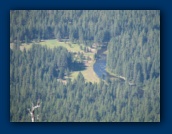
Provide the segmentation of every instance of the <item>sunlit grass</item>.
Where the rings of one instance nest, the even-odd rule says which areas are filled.
[[[64,43],[66,42],[60,42],[55,39],[51,39],[53,40],[46,40],[38,43],[41,45],[49,47],[47,48],[52,48],[61,46],[66,48],[68,51],[73,52],[78,52],[81,51],[79,52],[83,51],[81,50],[79,45],[77,44],[73,44],[69,42]]]
[[[86,67],[86,69],[81,71],[77,71],[72,72],[69,78],[71,78],[71,80],[72,80],[76,79],[79,73],[80,72],[82,73],[87,83],[88,82],[99,82],[99,79],[95,72],[94,73],[93,67],[94,63],[93,62],[89,65],[91,66]]]
[[[94,53],[85,53],[82,49],[81,51],[80,46],[79,44],[75,44],[68,42],[64,43],[66,42],[60,42],[55,39],[50,39],[52,40],[46,40],[36,43],[36,42],[25,44],[27,43],[23,43],[20,47],[20,50],[23,51],[24,49],[29,50],[32,46],[32,44],[39,44],[43,46],[47,46],[47,48],[54,49],[52,48],[63,46],[61,47],[65,47],[68,51],[73,52],[83,52],[84,56],[92,58],[91,59],[89,66],[87,66],[85,70],[79,71],[75,71],[71,72],[71,74],[69,78],[71,78],[73,80],[77,78],[79,72],[81,72],[82,73],[84,77],[87,82],[99,82],[99,78],[98,77],[95,73],[93,69],[94,61]],[[10,47],[13,47],[13,45],[14,44],[10,43]]]

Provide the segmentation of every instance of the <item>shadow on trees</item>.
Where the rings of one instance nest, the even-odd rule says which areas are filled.
[[[71,67],[71,71],[82,71],[86,69],[86,65],[85,67],[84,63],[80,62],[74,62]]]

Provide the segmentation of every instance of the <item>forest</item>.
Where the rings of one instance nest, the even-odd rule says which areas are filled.
[[[39,100],[41,102],[40,107],[35,110],[35,122],[160,122],[160,10],[10,10],[10,44],[13,43],[13,47],[10,46],[10,122],[31,122],[31,118],[28,109]],[[75,59],[75,54],[66,47],[61,46],[50,48],[47,46],[40,45],[43,40],[55,39],[60,42],[70,42],[74,44],[79,44],[81,48],[92,48],[95,43],[99,45],[98,49],[103,45],[107,46],[106,68],[107,72],[113,76],[123,78],[123,80],[109,78],[103,79],[99,78],[99,82],[91,82],[86,80],[83,74],[79,72],[76,78],[72,79],[69,77],[71,73],[76,71],[83,64],[83,60],[79,61]],[[28,49],[20,50],[24,43],[33,45]]]

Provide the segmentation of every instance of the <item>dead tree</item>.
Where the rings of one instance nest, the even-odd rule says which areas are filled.
[[[34,122],[35,122],[35,118],[34,111],[35,109],[40,107],[40,103],[41,104],[39,100],[38,101],[36,106],[34,106],[33,102],[32,104],[32,108],[27,110],[29,111],[29,112],[31,116],[31,121]],[[39,115],[37,115],[37,120],[39,120]]]

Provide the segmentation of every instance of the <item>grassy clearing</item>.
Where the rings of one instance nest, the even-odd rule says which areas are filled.
[[[53,40],[46,40],[39,43],[40,45],[47,46],[49,48],[59,47],[60,46],[65,47],[68,51],[73,52],[82,52],[80,51],[84,52],[79,48],[81,47],[77,44],[73,44],[69,42],[64,43],[66,42],[60,42],[55,39],[51,39]]]
[[[20,48],[22,52],[24,48],[27,50],[29,50],[32,46],[33,43],[42,45],[43,46],[47,46],[49,48],[53,49],[54,47],[58,47],[60,46],[65,47],[68,51],[73,52],[83,52],[83,50],[81,50],[79,45],[78,44],[74,44],[69,42],[64,43],[66,42],[60,42],[55,39],[50,39],[52,40],[45,40],[37,43],[37,42],[28,43],[26,44],[27,43],[22,43],[20,47]],[[14,44],[15,43],[10,43],[10,48],[13,48]]]
[[[20,45],[20,50],[23,51],[25,47],[25,50],[29,50],[32,46],[32,44],[31,43],[25,44],[27,43],[22,43],[22,45]],[[13,49],[14,47],[14,43],[10,43],[10,48]]]
[[[87,65],[85,70],[79,71],[75,71],[71,73],[70,77],[73,81],[76,77],[77,78],[79,72],[81,72],[85,78],[87,82],[99,82],[99,78],[98,77],[95,73],[93,69],[94,62],[93,58],[94,60],[93,56],[94,58],[94,53],[86,53],[82,50],[81,50],[79,45],[77,44],[73,44],[69,42],[60,42],[55,39],[56,40],[46,40],[42,42],[38,43],[41,45],[49,47],[47,48],[52,48],[61,46],[65,47],[68,51],[73,52],[83,52],[84,54],[84,56],[88,57],[88,56],[92,59],[88,65]]]
[[[68,51],[73,52],[83,52],[84,56],[88,57],[88,56],[92,59],[87,63],[86,68],[87,69],[80,71],[75,71],[71,73],[70,77],[73,81],[76,77],[77,78],[79,72],[81,72],[85,78],[86,81],[89,82],[99,82],[99,79],[95,72],[94,73],[93,66],[95,61],[94,60],[94,53],[86,53],[82,50],[80,48],[79,44],[75,44],[68,42],[64,43],[66,42],[60,42],[55,39],[50,39],[52,40],[45,40],[38,43],[34,43],[37,44],[39,44],[43,46],[47,46],[48,48],[53,49],[54,47],[58,47],[60,46],[65,47]],[[20,50],[23,51],[25,47],[26,50],[28,50],[32,47],[32,43],[27,43],[29,44],[24,43],[20,46]],[[11,44],[10,42],[10,48],[14,47],[13,46],[12,42]]]
[[[79,72],[81,72],[82,73],[84,77],[87,82],[94,82],[92,83],[97,82],[99,82],[99,78],[98,77],[94,71],[93,68],[94,62],[92,61],[89,66],[87,66],[85,70],[81,71],[76,71],[72,72],[69,78],[73,79],[72,80],[76,78],[77,77]]]
[[[26,51],[30,49],[31,49],[32,45],[33,44],[24,44],[26,43],[23,44],[20,46],[20,50],[23,51],[24,49],[24,47]]]

